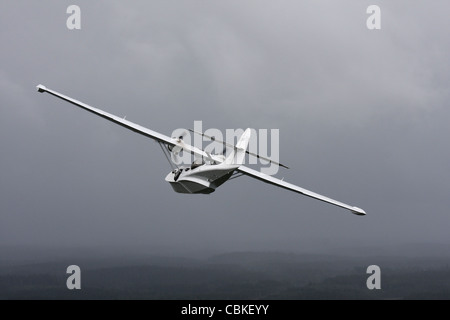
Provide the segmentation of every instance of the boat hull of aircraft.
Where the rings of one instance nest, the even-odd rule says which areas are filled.
[[[207,165],[203,165],[193,168],[180,168],[172,171],[166,176],[165,180],[169,182],[174,191],[178,193],[199,194],[209,194],[215,191],[215,189],[228,180],[239,166],[235,164],[226,164],[222,163],[214,166]]]

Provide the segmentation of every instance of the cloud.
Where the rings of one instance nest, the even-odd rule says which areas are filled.
[[[392,243],[400,241],[447,241],[448,178],[450,154],[445,146],[448,135],[449,49],[447,1],[436,1],[432,4],[404,1],[380,4],[382,12],[382,30],[368,31],[365,24],[368,2],[304,1],[233,1],[221,2],[187,1],[175,4],[164,1],[135,1],[131,4],[118,1],[80,1],[83,29],[70,32],[65,26],[67,2],[3,3],[0,17],[4,28],[0,31],[2,67],[0,72],[1,196],[2,210],[0,240],[6,243],[123,244],[159,244],[165,247],[264,248],[273,243],[300,243],[300,239],[356,239],[360,243]],[[285,180],[366,209],[369,215],[361,220],[333,207],[244,178],[228,182],[209,197],[189,197],[173,193],[163,178],[170,169],[156,144],[54,98],[36,93],[34,86],[39,83],[168,135],[176,128],[192,127],[194,120],[203,120],[203,128],[231,128],[280,129],[280,160],[294,169],[278,173]]]

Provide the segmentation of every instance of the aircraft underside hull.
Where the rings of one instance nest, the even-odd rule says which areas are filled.
[[[174,191],[178,193],[199,194],[209,194],[215,191],[215,189],[228,180],[238,166],[234,165],[205,165],[197,168],[185,170],[185,168],[179,173],[175,171],[170,172],[166,177],[165,180],[170,183]]]

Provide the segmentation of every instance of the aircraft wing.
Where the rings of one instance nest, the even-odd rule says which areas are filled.
[[[349,210],[353,213],[357,215],[366,215],[365,211],[357,207],[351,206],[333,199],[327,197],[308,190],[297,186],[279,179],[273,177],[252,169],[244,166],[240,166],[237,171],[249,176],[270,184],[289,190],[299,193],[306,196],[326,202]]]
[[[62,94],[48,88],[40,84],[36,87],[39,93],[46,92],[56,97],[66,101],[88,111],[106,119],[128,129],[152,139],[172,146],[178,146],[191,153],[196,154],[205,158],[209,158],[212,157],[202,150],[178,140],[141,126],[137,124],[99,109],[91,106]],[[215,161],[222,162],[220,158],[213,157]]]

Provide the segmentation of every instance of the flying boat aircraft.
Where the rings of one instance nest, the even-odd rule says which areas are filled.
[[[246,153],[287,168],[286,166],[275,161],[250,152],[247,149],[251,133],[251,129],[246,129],[235,146],[219,141],[200,132],[190,131],[208,138],[212,141],[220,142],[231,148],[231,152],[226,156],[222,154],[212,154],[183,142],[183,135],[176,137],[170,137],[149,129],[127,120],[86,104],[50,89],[40,84],[37,88],[38,92],[45,92],[106,119],[128,129],[152,139],[159,143],[170,163],[170,156],[177,156],[181,151],[193,154],[198,157],[190,166],[182,167],[176,167],[164,178],[170,184],[175,192],[194,194],[208,194],[214,192],[217,188],[228,180],[243,175],[316,199],[348,210],[357,215],[366,215],[364,210],[327,197],[252,169],[243,165]]]

